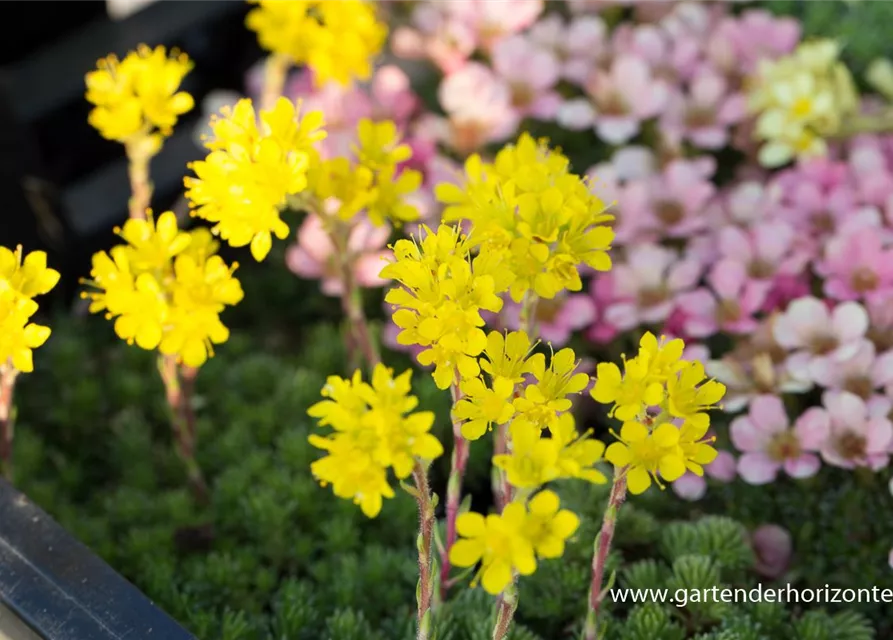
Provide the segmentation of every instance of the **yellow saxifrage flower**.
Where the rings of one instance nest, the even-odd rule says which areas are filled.
[[[312,144],[325,137],[322,112],[312,111],[299,117],[294,104],[285,98],[280,98],[272,109],[261,111],[259,124],[250,98],[241,100],[232,109],[224,107],[220,116],[211,119],[212,137],[204,144],[210,151],[207,157],[190,165],[196,176],[183,179],[192,214],[214,223],[212,231],[235,248],[250,245],[253,257],[261,262],[271,250],[273,235],[284,240],[289,234],[288,225],[279,217],[288,197],[306,189],[308,168],[317,156]]]
[[[523,418],[543,429],[553,426],[561,413],[568,411],[573,404],[568,396],[578,394],[587,386],[590,378],[587,374],[576,371],[578,364],[573,349],[565,348],[554,354],[547,369],[544,357],[531,356],[531,375],[535,381],[524,388],[523,392],[513,403],[519,417]]]
[[[81,296],[91,299],[90,312],[104,312],[108,319],[113,319],[115,332],[121,338],[146,350],[158,349],[162,354],[175,356],[186,366],[199,367],[214,354],[213,345],[225,343],[230,334],[218,317],[226,306],[232,306],[241,301],[243,294],[240,283],[232,276],[238,265],[227,266],[216,254],[217,244],[205,228],[186,233],[178,229],[175,213],[165,212],[155,221],[151,215],[146,219],[129,219],[117,233],[126,243],[95,254],[92,261],[91,279],[84,282],[92,289]]]
[[[308,438],[312,445],[326,451],[327,455],[311,464],[311,472],[323,486],[330,484],[336,496],[352,500],[359,505],[366,516],[375,517],[380,511],[383,499],[393,497],[394,493],[387,479],[388,469],[392,469],[399,480],[410,476],[417,460],[431,461],[443,454],[443,447],[430,430],[434,420],[433,412],[412,412],[419,402],[411,394],[411,369],[394,378],[391,370],[380,364],[374,368],[371,384],[363,381],[359,370],[348,380],[331,375],[321,393],[325,399],[310,407],[307,414],[318,419],[320,426],[330,426],[334,432],[328,436],[312,435]]]
[[[792,55],[776,60],[762,60],[755,76],[749,80],[748,100],[750,109],[757,117],[755,132],[756,138],[765,142],[759,153],[760,164],[770,167],[780,166],[794,159],[825,155],[827,151],[826,138],[835,134],[846,119],[858,111],[858,96],[851,74],[839,59],[840,46],[832,40],[818,40],[801,43]]]
[[[441,184],[436,187],[437,199],[447,205],[442,216],[445,221],[469,220],[475,229],[474,244],[504,253],[507,268],[516,276],[509,292],[514,302],[520,302],[529,290],[542,298],[551,299],[564,290],[579,291],[583,287],[577,268],[584,263],[598,271],[608,271],[612,265],[608,252],[615,233],[606,225],[614,217],[605,213],[605,204],[592,194],[584,180],[570,171],[567,157],[524,133],[515,145],[508,145],[499,152],[492,164],[485,163],[476,155],[465,161],[466,185]]]
[[[563,413],[550,430],[552,435],[548,438],[543,436],[539,427],[523,419],[517,419],[511,423],[512,451],[508,454],[500,454],[493,457],[493,464],[506,472],[509,483],[516,488],[534,489],[554,480],[575,478],[603,485],[608,479],[593,466],[601,460],[606,447],[602,442],[588,438],[588,434],[578,434],[571,413]]]
[[[260,6],[249,12],[246,22],[248,28],[256,32],[261,46],[272,52],[286,56],[295,64],[306,64],[312,69],[315,81],[319,86],[331,80],[346,85],[353,79],[367,80],[371,76],[373,60],[382,49],[387,33],[387,26],[376,19],[374,3],[357,0],[340,0],[336,2],[319,0],[251,0]]]
[[[510,274],[500,270],[498,261],[491,260],[486,251],[471,260],[467,240],[456,227],[441,224],[436,233],[423,226],[421,238],[410,240],[399,240],[394,246],[395,261],[382,269],[380,277],[395,280],[400,286],[389,291],[384,299],[394,307],[393,321],[401,330],[397,337],[398,342],[405,345],[416,344],[424,348],[418,357],[419,364],[435,366],[433,377],[439,389],[446,389],[457,379],[476,378],[481,371],[476,357],[488,346],[481,310],[499,312],[503,303],[498,294],[506,290],[510,282]]]
[[[105,138],[125,143],[142,136],[151,137],[156,151],[162,138],[170,135],[178,117],[192,109],[195,103],[189,93],[178,90],[183,78],[194,65],[184,53],[169,56],[164,46],[152,48],[142,44],[137,50],[129,53],[120,62],[114,54],[100,60],[97,69],[86,74],[86,99],[96,107],[89,114],[88,121]]]
[[[488,593],[498,596],[511,582],[515,572],[521,575],[529,575],[535,572],[537,565],[537,556],[544,559],[558,558],[563,554],[565,541],[574,533],[579,524],[578,516],[567,510],[560,510],[558,497],[550,491],[542,491],[525,505],[519,502],[512,502],[498,515],[492,514],[485,516],[472,512],[459,515],[456,522],[457,533],[462,537],[450,549],[450,562],[456,567],[472,567],[480,563],[480,567],[472,583],[473,587],[479,580]]]
[[[612,413],[624,422],[617,442],[609,445],[604,457],[614,464],[618,472],[625,473],[630,493],[640,494],[649,488],[653,480],[663,489],[661,481],[674,482],[688,470],[698,475],[703,475],[703,466],[713,461],[718,453],[711,445],[714,439],[706,437],[710,422],[708,413],[725,394],[725,386],[713,380],[707,380],[701,363],[682,360],[684,344],[681,340],[660,341],[650,332],[641,338],[638,356],[627,361],[623,377],[615,365],[599,364],[598,377],[592,395],[598,402],[613,404]],[[655,415],[648,415],[651,410],[660,411]]]
[[[48,293],[60,280],[59,272],[47,266],[46,252],[36,251],[24,256],[21,245],[14,251],[0,246],[0,368],[10,365],[20,372],[27,373],[33,371],[33,350],[43,345],[51,334],[50,328],[30,322],[33,316],[40,306],[32,298]]]

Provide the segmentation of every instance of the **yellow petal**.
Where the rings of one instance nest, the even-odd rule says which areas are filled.
[[[450,550],[449,557],[452,564],[458,567],[469,567],[473,566],[479,562],[484,552],[484,547],[483,543],[477,540],[472,540],[464,539],[456,541]]]
[[[651,484],[651,476],[641,467],[632,467],[627,474],[627,483],[630,493],[636,495],[640,494],[647,490]]]
[[[499,595],[511,581],[512,577],[511,568],[507,562],[501,559],[497,559],[488,566],[484,571],[482,579],[482,585],[486,591],[492,595]]]

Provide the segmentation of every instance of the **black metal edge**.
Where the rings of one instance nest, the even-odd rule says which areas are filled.
[[[243,9],[243,3],[233,0],[161,0],[118,22],[106,17],[89,24],[71,36],[39,51],[16,66],[5,69],[0,80],[15,91],[14,107],[17,117],[27,122],[32,122],[60,107],[72,96],[83,93],[84,74],[95,66],[98,59],[112,53],[123,55],[137,44],[143,42],[150,45],[167,44],[194,26],[212,21],[225,15]]]
[[[4,481],[0,481],[0,600],[45,640],[196,640],[194,636],[146,598],[140,591],[69,534],[21,493]]]

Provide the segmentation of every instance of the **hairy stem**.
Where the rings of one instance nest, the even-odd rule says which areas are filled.
[[[417,608],[418,621],[417,640],[430,640],[432,636],[432,604],[435,593],[436,575],[436,565],[433,553],[433,545],[435,521],[435,512],[433,500],[427,477],[427,470],[417,461],[413,473],[417,491],[416,496],[419,512],[419,532],[417,540],[419,575],[419,580],[417,588]]]
[[[13,470],[12,449],[14,433],[14,418],[13,399],[15,383],[18,371],[10,365],[0,366],[0,464],[2,468],[3,477],[9,482],[13,482]]]
[[[494,628],[492,638],[494,640],[504,640],[507,638],[518,603],[517,576],[513,576],[512,582],[508,585],[500,596],[498,602],[497,619]]]
[[[194,377],[194,370],[190,370],[185,379],[181,380],[180,370],[175,356],[163,355],[159,357],[159,369],[165,387],[166,397],[171,413],[171,421],[176,450],[186,469],[191,490],[199,504],[207,504],[209,497],[208,489],[200,468],[195,458],[195,449],[196,439],[194,414],[191,407],[191,395]]]
[[[146,219],[147,211],[150,207],[153,188],[149,178],[149,163],[152,156],[145,151],[145,144],[133,143],[125,145],[128,161],[128,171],[132,195],[129,201],[129,217],[136,219]]]
[[[265,65],[263,86],[260,105],[263,110],[272,108],[280,96],[282,95],[288,71],[291,64],[290,59],[286,56],[282,54],[271,54],[267,59]]]
[[[584,630],[585,640],[597,640],[599,630],[598,617],[605,594],[603,590],[604,575],[605,567],[612,542],[619,510],[626,496],[627,488],[625,470],[616,473],[605,512],[601,529],[595,540],[592,567],[592,581],[590,586],[589,605]]]
[[[462,496],[462,486],[470,448],[470,444],[462,435],[461,428],[462,422],[455,415],[455,407],[463,396],[459,387],[459,379],[457,375],[451,387],[453,412],[452,421],[454,441],[449,478],[447,488],[446,521],[446,541],[441,553],[440,592],[442,600],[446,598],[448,590],[451,585],[449,575],[451,567],[449,557],[450,550],[457,538],[456,523],[459,512]]]

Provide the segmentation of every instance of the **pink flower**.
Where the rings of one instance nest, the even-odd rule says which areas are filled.
[[[761,281],[771,281],[779,275],[798,275],[803,271],[809,258],[807,253],[795,245],[795,229],[790,225],[781,221],[769,221],[758,223],[746,230],[738,227],[726,227],[719,232],[717,240],[719,254],[744,265],[750,277]]]
[[[505,37],[518,33],[531,26],[537,19],[544,9],[544,0],[501,0],[497,2],[490,0],[446,0],[443,5],[450,16],[469,26],[485,49],[489,49]]]
[[[438,98],[448,117],[447,128],[439,137],[462,154],[472,153],[487,143],[504,140],[514,134],[519,123],[519,116],[512,104],[512,95],[509,86],[493,74],[488,66],[476,62],[470,62],[458,71],[446,77],[439,87]]]
[[[832,312],[824,302],[813,297],[804,297],[793,301],[784,313],[779,315],[774,324],[773,334],[778,344],[793,351],[786,363],[789,372],[796,378],[802,380],[812,380],[814,368],[822,366],[823,360],[839,363],[851,357],[857,352],[868,327],[868,315],[860,303],[848,302],[837,305]]]
[[[749,180],[737,184],[730,188],[725,194],[722,210],[724,214],[724,219],[717,222],[720,227],[730,223],[744,225],[750,225],[769,218],[778,211],[778,207],[782,194],[782,188],[776,183],[765,184],[763,181]]]
[[[788,569],[793,552],[793,543],[790,533],[781,526],[770,524],[764,524],[757,528],[751,535],[751,542],[756,558],[756,571],[767,578],[774,579],[780,578]]]
[[[686,334],[696,338],[706,338],[721,330],[733,333],[747,333],[752,331],[759,325],[754,316],[760,309],[766,294],[766,288],[755,281],[749,279],[743,265],[734,261],[724,260],[713,266],[707,278],[711,289],[701,288],[679,296],[678,305],[685,317],[683,324]]]
[[[624,191],[619,204],[621,212],[620,224],[624,229],[624,240],[633,236],[654,239],[689,237],[695,232],[704,228],[708,221],[703,211],[717,190],[710,179],[715,169],[715,161],[708,156],[690,160],[674,160],[667,164],[660,174],[651,179],[632,182]]]
[[[876,391],[893,383],[893,350],[877,356],[874,344],[866,339],[860,342],[857,351],[850,357],[841,361],[821,360],[815,363],[811,370],[814,380],[823,387],[836,391],[847,391],[856,395],[869,404],[881,405],[885,408],[890,404],[886,397],[876,396]]]
[[[415,7],[411,18],[412,26],[397,28],[392,39],[392,51],[399,57],[410,59],[428,58],[445,73],[449,74],[461,68],[477,48],[478,38],[472,26],[448,14],[448,6],[443,3],[439,6],[432,3],[418,3]]]
[[[538,45],[551,51],[557,60],[561,77],[578,85],[582,86],[596,62],[606,54],[606,38],[607,28],[603,20],[597,16],[583,16],[575,17],[567,24],[558,14],[549,14],[531,27],[529,37]]]
[[[734,413],[746,407],[755,398],[761,395],[805,392],[813,386],[811,380],[803,381],[793,378],[784,366],[787,358],[787,351],[775,342],[773,335],[774,320],[770,319],[760,323],[754,331],[738,340],[734,349],[718,360],[705,361],[705,368],[708,374],[727,386],[727,391],[723,402],[726,412]]]
[[[620,330],[628,330],[640,325],[662,324],[669,315],[679,294],[692,289],[699,279],[703,268],[700,262],[692,258],[680,258],[677,252],[657,245],[638,244],[628,247],[625,262],[615,265],[612,272],[614,288],[613,292],[614,299],[605,311],[605,319]]]
[[[548,121],[553,118],[561,105],[562,97],[553,90],[558,81],[560,68],[557,58],[550,51],[536,46],[525,36],[512,36],[502,40],[493,47],[492,56],[493,69],[500,78],[507,83],[510,89],[512,105],[517,109],[520,116],[529,116]]]
[[[589,294],[595,303],[596,316],[587,331],[587,338],[598,344],[607,344],[618,335],[619,329],[604,318],[604,311],[613,298],[613,285],[612,272],[606,272],[592,279],[590,283]]]
[[[705,149],[720,149],[728,143],[730,127],[741,121],[746,116],[746,103],[742,94],[730,92],[726,80],[707,67],[703,67],[691,81],[686,95],[676,92],[672,93],[667,107],[660,119],[662,131],[672,146],[677,147],[686,139],[696,146]]]
[[[322,280],[321,291],[330,296],[340,296],[343,291],[343,281],[337,251],[324,228],[321,218],[314,214],[308,214],[298,230],[297,244],[291,246],[286,252],[286,263],[291,271],[303,278]],[[392,254],[383,248],[390,234],[390,228],[386,226],[377,227],[363,217],[351,229],[348,241],[348,249],[354,262],[354,277],[359,285],[365,287],[384,286],[389,281],[379,278],[378,274],[383,267],[385,258]]]
[[[559,296],[551,300],[541,299],[537,301],[534,316],[537,330],[541,339],[557,347],[566,345],[573,333],[590,325],[596,319],[596,306],[591,297],[585,294],[570,294],[563,296]],[[509,301],[503,308],[502,318],[506,327],[511,330],[519,330],[521,325],[520,319],[521,305]]]
[[[571,130],[581,130],[594,126],[599,137],[612,144],[622,144],[639,132],[641,122],[654,117],[665,107],[669,94],[667,83],[653,77],[645,60],[632,56],[617,56],[607,72],[596,68],[586,83],[586,90],[591,102],[581,98],[566,102],[558,112],[558,122]]]
[[[422,102],[412,89],[409,77],[400,67],[389,63],[378,68],[373,75],[369,89],[373,104],[372,118],[376,120],[393,120],[399,128],[403,129],[420,106]]]
[[[849,144],[848,161],[861,201],[880,207],[886,206],[893,192],[893,169],[880,138],[873,135],[864,135],[854,138]]]
[[[865,302],[869,318],[869,328],[866,335],[873,343],[878,352],[883,352],[893,349],[893,292],[886,295],[876,296]]]
[[[848,469],[863,466],[878,470],[888,465],[890,444],[893,439],[893,425],[886,417],[870,415],[868,408],[861,398],[849,392],[826,392],[823,396],[823,404],[830,418],[831,431],[821,450],[823,459],[829,464]]]
[[[880,230],[872,228],[862,228],[831,239],[826,246],[824,259],[816,264],[816,272],[825,277],[824,290],[827,296],[837,300],[856,300],[868,298],[880,291],[893,289],[893,248],[884,233]]]
[[[813,453],[821,448],[829,434],[829,418],[822,409],[812,408],[803,413],[791,428],[781,397],[771,395],[756,397],[750,404],[748,414],[737,418],[730,424],[730,436],[735,447],[744,453],[738,460],[738,472],[747,483],[757,485],[772,482],[781,469],[794,478],[813,477],[820,467],[819,458]]]
[[[793,18],[778,18],[763,10],[747,10],[738,17],[729,16],[720,21],[710,34],[705,47],[709,60],[728,75],[739,76],[747,75],[756,70],[759,59],[773,59],[792,52],[800,40],[800,24]]]

